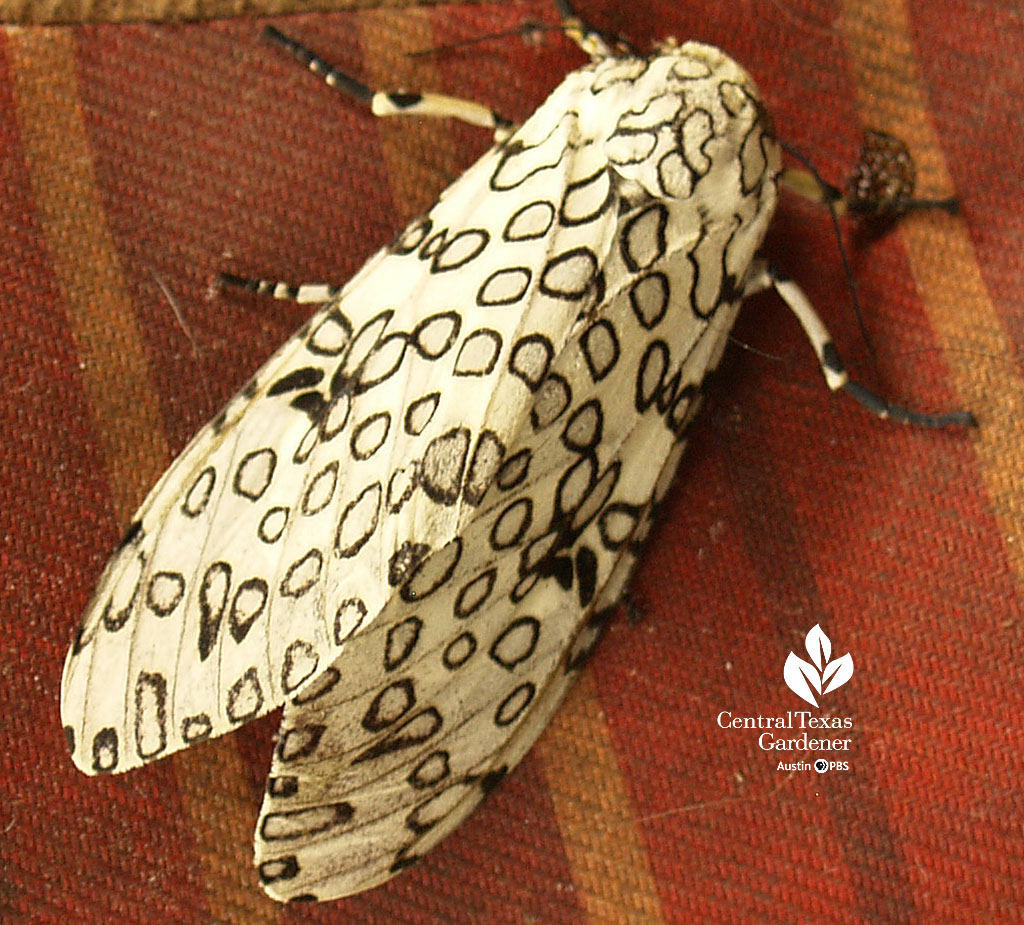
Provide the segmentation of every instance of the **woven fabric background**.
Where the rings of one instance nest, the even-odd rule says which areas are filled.
[[[66,758],[57,706],[65,650],[108,554],[151,484],[192,435],[307,314],[303,308],[208,291],[217,270],[298,280],[343,281],[489,145],[485,131],[442,122],[375,121],[259,41],[260,20],[10,29],[0,37],[1,416],[0,919],[6,922],[979,922],[1024,920],[1024,667],[1024,429],[1022,17],[1011,0],[950,3],[889,0],[588,1],[581,10],[599,26],[645,44],[669,34],[717,43],[746,65],[761,87],[780,136],[808,154],[827,178],[841,179],[855,160],[864,125],[905,137],[918,164],[922,194],[960,196],[962,214],[914,214],[888,233],[845,225],[877,364],[860,339],[827,217],[817,207],[785,199],[768,247],[824,313],[850,366],[891,398],[931,410],[970,407],[982,423],[978,432],[922,431],[880,423],[826,390],[797,324],[774,297],[758,297],[745,311],[732,344],[634,584],[640,623],[619,620],[541,742],[464,827],[414,868],[375,891],[334,905],[281,907],[262,897],[251,864],[251,838],[277,717],[121,778],[85,779]],[[557,18],[547,3],[534,1],[295,16],[275,22],[368,82],[435,89],[485,100],[513,118],[525,117],[583,56],[556,32],[494,40],[422,59],[404,53]],[[761,750],[756,731],[720,729],[717,714],[774,716],[804,706],[783,683],[783,662],[817,623],[856,664],[852,680],[827,698],[826,714],[854,718],[848,773],[783,772],[776,765],[814,756]]]
[[[390,0],[385,4],[372,0],[0,0],[0,23],[24,24],[69,24],[155,21],[176,22],[232,17],[280,16],[300,12],[319,12],[361,9],[385,5],[391,8],[407,6],[426,6],[437,0]]]

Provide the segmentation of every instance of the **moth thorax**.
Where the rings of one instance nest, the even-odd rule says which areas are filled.
[[[720,184],[723,171],[735,174],[738,189],[744,186],[739,174],[751,172],[752,160],[765,160],[765,144],[770,142],[771,130],[768,117],[755,85],[743,69],[718,49],[690,41],[681,47],[664,44],[652,59],[619,59],[617,75],[609,61],[595,72],[595,83],[600,87],[603,78],[609,85],[596,95],[608,94],[610,105],[622,101],[605,143],[609,163],[622,179],[643,188],[651,197],[689,198],[700,184],[707,186]]]

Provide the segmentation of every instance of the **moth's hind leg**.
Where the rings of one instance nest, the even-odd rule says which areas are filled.
[[[807,297],[798,285],[765,261],[758,261],[754,264],[743,295],[748,296],[773,287],[797,318],[814,350],[828,387],[834,391],[843,390],[870,412],[883,419],[924,427],[976,426],[976,420],[970,412],[956,411],[943,414],[924,414],[890,403],[862,385],[851,380],[840,358],[832,337]]]
[[[515,128],[514,124],[487,106],[473,101],[441,94],[415,92],[374,90],[352,77],[338,70],[308,49],[272,26],[264,28],[264,36],[285,50],[330,86],[343,92],[370,107],[372,113],[377,116],[410,115],[434,117],[448,117],[493,130],[496,142],[504,140]]]
[[[335,297],[341,290],[341,286],[323,283],[314,283],[292,284],[281,281],[243,277],[229,273],[220,273],[217,277],[216,284],[241,289],[258,295],[301,304],[323,303]]]
[[[450,117],[493,130],[497,141],[504,140],[514,129],[515,125],[483,104],[439,94],[376,91],[350,76],[338,70],[307,48],[272,26],[265,26],[264,36],[285,50],[330,86],[368,105],[376,116],[405,115]],[[285,281],[251,278],[221,272],[217,278],[217,284],[241,289],[258,295],[305,304],[327,302],[340,292],[341,286],[327,283],[305,283],[296,285]]]

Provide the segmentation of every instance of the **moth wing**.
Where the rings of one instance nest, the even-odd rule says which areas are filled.
[[[561,701],[619,597],[635,558],[626,536],[615,554],[591,548],[600,529],[595,524],[580,546],[557,550],[577,571],[593,570],[592,582],[603,581],[600,593],[583,605],[580,578],[566,586],[553,576],[539,577],[546,567],[541,551],[549,542],[540,528],[527,532],[519,545],[497,557],[475,559],[477,549],[490,548],[504,511],[506,530],[525,492],[473,522],[462,536],[427,560],[412,580],[427,594],[397,597],[304,694],[286,706],[256,835],[256,859],[262,884],[274,898],[285,900],[304,895],[326,900],[359,892],[381,883],[419,858],[459,825],[496,783],[525,755]],[[553,474],[528,487],[555,493],[560,475]],[[637,526],[646,506],[619,501]],[[594,493],[603,497],[613,478],[610,474],[595,482]]]
[[[262,883],[272,897],[332,899],[376,886],[414,861],[457,827],[487,793],[525,754],[558,706],[625,587],[653,505],[663,496],[682,452],[679,417],[694,396],[681,387],[714,352],[717,330],[691,317],[688,303],[665,304],[668,323],[693,332],[693,340],[661,369],[649,401],[630,398],[651,382],[650,344],[659,341],[625,288],[590,318],[553,363],[546,379],[566,385],[565,400],[556,406],[546,389],[537,389],[531,411],[473,517],[451,544],[424,560],[376,621],[350,644],[314,685],[286,706],[256,835],[256,859]]]
[[[517,208],[536,217],[551,206],[552,166],[561,166],[557,235],[548,242],[541,280],[523,309],[508,367],[532,393],[532,403],[478,504],[461,503],[460,528],[450,543],[421,561],[379,617],[308,689],[287,705],[256,835],[256,857],[262,882],[274,898],[335,898],[373,887],[416,860],[454,829],[528,749],[555,710],[628,578],[653,505],[663,496],[682,453],[686,427],[699,403],[700,383],[719,359],[739,304],[746,274],[770,212],[773,185],[754,182],[748,197],[742,183],[764,173],[755,133],[749,170],[714,163],[698,194],[662,199],[645,193],[601,158],[596,146],[575,135],[550,166],[536,151],[520,165]],[[555,93],[552,111],[531,127],[539,130],[573,114],[575,99]],[[629,113],[624,163],[629,164],[637,121],[660,117],[653,106]],[[491,393],[497,413],[516,393],[510,380]],[[517,348],[537,360],[534,379],[513,361]],[[578,314],[554,324],[553,304],[575,302]],[[500,193],[499,169],[491,176],[491,193]],[[496,208],[502,197],[489,195],[481,207]],[[515,159],[520,150],[514,137],[505,152]]]
[[[448,544],[478,504],[504,455],[504,449],[586,299],[593,299],[603,248],[609,248],[616,227],[610,209],[602,208],[585,231],[564,229],[557,220],[560,201],[552,195],[587,158],[566,158],[574,121],[545,117],[539,128],[532,118],[520,130],[518,146],[493,149],[448,189],[434,208],[377,256],[272,358],[172,464],[142,505],[124,541],[105,569],[64,668],[61,714],[76,765],[87,773],[120,772],[225,732],[274,708],[312,682],[353,636],[368,626],[423,556]]]
[[[273,708],[283,700],[281,672],[267,669],[279,627],[291,623],[317,647],[323,646],[322,617],[299,592],[316,571],[317,557],[292,528],[302,504],[326,486],[310,468],[327,445],[348,456],[342,433],[352,412],[352,395],[327,393],[332,375],[358,367],[357,353],[370,351],[385,324],[367,310],[356,315],[351,286],[336,304],[326,305],[258,371],[215,420],[205,426],[168,468],[140,507],[125,537],[105,569],[65,663],[60,704],[75,763],[86,773],[123,771],[225,731]],[[261,665],[254,671],[237,667],[240,660]],[[372,263],[362,278],[373,280]]]

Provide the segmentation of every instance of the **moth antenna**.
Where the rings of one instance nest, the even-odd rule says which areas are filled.
[[[775,362],[784,362],[784,357],[759,349],[730,333],[728,337],[729,342],[741,349],[758,357]]]
[[[156,272],[151,270],[151,274],[172,310],[178,325],[189,342],[193,358],[198,360],[200,351],[198,345],[187,324],[180,308],[170,289],[165,282]]]
[[[203,390],[209,404],[213,406],[213,399],[209,380],[201,362],[201,351],[198,343],[193,335],[177,300],[174,296],[170,288],[159,274],[154,270],[150,269],[151,274],[169,305],[174,315],[178,325],[188,341],[193,362],[201,378]]]
[[[425,57],[473,46],[496,39],[518,36],[528,38],[533,34],[547,32],[560,32],[568,36],[594,58],[608,57],[618,51],[636,55],[635,46],[621,35],[606,36],[584,23],[571,9],[567,4],[559,4],[559,11],[564,21],[555,25],[526,20],[515,28],[487,34],[409,53],[405,57],[414,58]],[[603,53],[592,51],[598,47],[606,49]]]
[[[556,25],[538,23],[531,20],[525,20],[519,26],[515,28],[482,35],[437,46],[406,53],[406,57],[411,58],[427,57],[474,46],[497,39],[520,36],[526,39],[530,38],[533,34],[543,32],[564,32],[565,28],[562,24]]]

